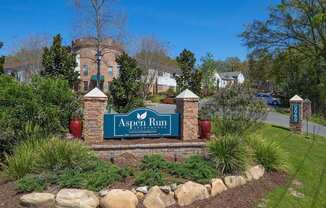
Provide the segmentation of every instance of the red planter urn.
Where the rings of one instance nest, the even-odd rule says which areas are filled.
[[[199,120],[199,126],[200,134],[200,138],[205,139],[209,139],[211,135],[211,121],[209,120]]]
[[[73,136],[75,138],[81,138],[82,134],[82,124],[81,119],[77,118],[74,118],[70,120],[69,126],[70,132]]]

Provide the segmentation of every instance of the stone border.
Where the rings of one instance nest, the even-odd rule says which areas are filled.
[[[177,204],[180,206],[186,206],[191,204],[196,201],[211,198],[227,190],[243,185],[252,180],[257,180],[264,176],[265,170],[263,166],[258,165],[248,168],[244,176],[226,176],[222,179],[218,178],[211,179],[211,183],[204,185],[190,181],[179,185],[175,184],[164,186],[154,186],[150,188],[146,186],[136,188],[131,190],[117,189],[103,190],[97,193],[82,189],[61,189],[56,195],[48,193],[34,193],[23,195],[20,200],[21,207],[74,207],[79,208],[83,207],[96,208],[99,206],[102,208],[115,208],[119,207],[134,208],[141,202],[147,208],[165,208]]]

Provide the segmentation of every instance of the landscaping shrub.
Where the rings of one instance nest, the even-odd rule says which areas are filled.
[[[13,154],[6,157],[6,166],[5,168],[9,176],[16,179],[24,176],[31,173],[40,172],[44,170],[57,170],[69,168],[75,168],[84,166],[96,161],[95,156],[86,146],[77,141],[72,141],[64,139],[54,138],[49,139],[31,139],[26,141],[22,143],[16,147]],[[94,165],[90,167],[93,169],[96,166]]]
[[[164,185],[165,185],[165,181],[163,176],[161,172],[161,170],[157,169],[150,169],[142,171],[141,171],[139,175],[136,178],[135,182],[137,185],[146,186]]]
[[[15,148],[12,155],[7,155],[6,158],[6,163],[5,167],[4,167],[7,174],[8,175],[12,178],[16,179],[21,178],[26,175],[33,172],[35,170],[37,155],[35,151],[35,147],[39,147],[40,145],[41,140],[29,140],[25,142],[24,142],[17,146]]]
[[[191,180],[202,183],[206,183],[216,176],[216,171],[213,164],[210,162],[206,160],[201,156],[197,155],[195,155],[188,158],[182,163],[171,163],[169,170],[169,172],[173,175],[177,175],[177,176]]]
[[[111,164],[107,163],[103,161],[97,160],[96,165],[94,169],[85,169],[77,168],[71,169],[73,168],[68,168],[64,170],[57,173],[58,177],[57,182],[61,188],[83,188],[95,191],[99,191],[115,181],[119,181],[125,176],[121,170],[117,167]]]
[[[71,141],[64,139],[52,138],[42,143],[38,152],[37,164],[38,168],[48,170],[53,170],[69,168],[74,168],[79,167],[83,165],[96,156],[89,151],[88,147],[77,141]]]
[[[145,155],[142,161],[139,168],[142,170],[136,177],[135,183],[138,185],[145,185],[149,186],[160,185],[164,185],[164,179],[161,171],[165,171],[168,167],[168,163],[161,155],[157,154],[153,154],[151,155]]]
[[[223,137],[219,139],[214,139],[208,143],[208,152],[210,157],[215,164],[216,167],[220,174],[227,174],[238,173],[245,170],[248,162],[249,154],[245,143],[240,139],[233,135],[229,135]]]
[[[81,143],[77,141],[55,138],[50,139],[30,140],[26,141],[16,147],[13,155],[7,157],[5,169],[7,174],[14,179],[19,179],[17,185],[21,191],[37,191],[48,184],[56,184],[63,188],[83,188],[98,191],[104,188],[115,181],[120,180],[127,176],[131,175],[131,171],[127,169],[121,169],[116,166],[101,160],[96,157],[94,153]]]
[[[31,192],[35,191],[39,192],[43,191],[46,187],[47,186],[45,178],[41,175],[28,175],[17,181],[16,185],[19,192]]]
[[[136,182],[140,184],[150,184],[159,185],[165,181],[164,176],[169,177],[174,177],[192,180],[198,182],[202,183],[206,183],[216,175],[216,171],[214,165],[208,161],[207,161],[201,156],[195,155],[188,158],[185,161],[176,163],[165,160],[161,155],[145,155],[140,166],[140,170],[145,170],[137,177]]]
[[[78,99],[74,92],[70,88],[68,82],[64,80],[54,79],[48,78],[34,77],[30,83],[25,83],[19,82],[13,78],[8,76],[0,76],[0,130],[1,134],[0,141],[0,157],[13,150],[14,145],[31,137],[26,132],[27,129],[33,129],[34,133],[40,134],[44,137],[63,133],[67,131],[69,120],[74,113],[80,108]]]
[[[215,122],[213,126],[217,126],[213,130],[219,135],[235,134],[242,135],[247,132],[254,131],[259,124],[261,119],[265,117],[267,113],[267,108],[266,104],[262,101],[255,97],[255,91],[246,84],[239,85],[235,84],[221,89],[217,93],[208,100],[206,104],[210,109],[212,117],[218,117],[218,120],[214,119]]]
[[[151,155],[145,155],[142,161],[141,162],[140,169],[144,170],[155,169],[162,170],[168,168],[168,162],[164,159],[162,155],[157,154],[153,154]]]
[[[268,142],[261,140],[256,139],[251,141],[251,146],[253,150],[254,156],[255,159],[257,163],[263,165],[264,167],[267,171],[271,171],[281,169],[286,167],[286,158],[285,160],[286,155],[280,147],[280,146],[273,142]]]

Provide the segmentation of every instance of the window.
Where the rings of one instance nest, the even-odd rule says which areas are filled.
[[[77,92],[81,91],[80,90],[80,84],[81,83],[78,82],[74,83],[74,90]]]
[[[83,65],[83,74],[84,76],[88,76],[89,70],[89,69],[88,65],[84,64],[86,65]]]
[[[88,81],[84,81],[83,84],[84,82],[84,92],[87,92],[88,90]]]
[[[111,76],[112,78],[113,74],[113,67],[111,66],[108,67],[108,72],[109,76]]]

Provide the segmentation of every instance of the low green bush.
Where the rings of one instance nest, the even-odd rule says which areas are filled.
[[[270,171],[287,168],[286,167],[286,154],[280,147],[280,146],[275,143],[271,142],[267,142],[263,140],[259,139],[253,139],[250,143],[251,146],[253,150],[254,155],[254,159],[255,159],[257,163],[263,165],[266,170]]]
[[[197,155],[195,155],[188,158],[182,163],[171,163],[169,172],[178,176],[184,178],[198,182],[203,183],[208,183],[211,179],[215,177],[217,173],[216,170],[211,162],[206,160],[201,156]]]
[[[142,161],[141,160],[140,169],[144,170],[155,169],[157,169],[162,170],[167,168],[168,166],[168,162],[164,159],[162,155],[156,154],[152,154],[150,155],[145,155]]]
[[[44,191],[47,185],[45,178],[41,175],[28,175],[24,177],[17,181],[16,185],[19,192],[28,192],[37,191],[39,192]]]
[[[207,146],[209,155],[216,167],[220,174],[227,174],[238,173],[244,171],[249,161],[250,155],[245,143],[240,139],[233,135],[229,135],[223,137],[219,139],[215,139],[209,142]]]
[[[165,183],[165,181],[162,173],[161,170],[157,169],[150,169],[142,171],[137,175],[135,182],[137,185],[146,186],[164,185]]]
[[[5,169],[8,175],[13,178],[16,179],[20,178],[28,174],[50,170],[58,170],[62,169],[71,168],[81,167],[87,165],[96,159],[95,155],[84,145],[77,141],[72,141],[64,139],[54,138],[49,139],[32,139],[22,143],[16,147],[13,154],[6,157],[5,165]]]
[[[117,167],[111,164],[99,160],[95,162],[97,163],[96,167],[92,170],[88,170],[86,171],[82,169],[78,168],[74,169],[68,168],[64,170],[57,173],[58,175],[57,182],[61,188],[83,188],[95,191],[98,191],[106,187],[113,182],[121,180],[124,176],[122,170]]]
[[[7,174],[12,178],[17,179],[17,185],[20,191],[26,192],[33,191],[37,191],[49,184],[53,184],[58,185],[63,188],[83,188],[98,191],[104,188],[115,181],[121,180],[125,177],[131,175],[131,171],[125,168],[121,169],[110,163],[103,161],[96,157],[94,153],[81,143],[77,141],[55,138],[50,139],[34,140],[29,140],[16,147],[13,155],[7,157],[5,169]],[[32,173],[33,177],[29,177]]]
[[[146,172],[141,172],[136,181],[137,183],[142,184],[154,184],[158,185],[167,180],[162,176],[165,176],[171,179],[175,177],[175,179],[180,178],[191,180],[201,183],[206,183],[216,175],[216,171],[214,165],[210,162],[206,160],[201,156],[196,155],[188,157],[185,161],[176,163],[165,160],[161,155],[153,154],[155,155],[145,155],[140,166],[140,170],[146,170]]]
[[[166,170],[168,167],[168,163],[161,155],[157,154],[154,154],[150,155],[145,155],[139,167],[141,171],[139,173],[136,177],[135,183],[138,185],[145,185],[149,186],[160,185],[164,185],[165,180],[164,179],[162,172]]]
[[[28,140],[15,147],[12,155],[6,155],[6,160],[5,158],[6,163],[4,168],[7,175],[15,179],[21,178],[28,174],[33,173],[33,171],[35,171],[37,156],[35,149],[35,147],[39,147],[41,142],[41,140]]]
[[[42,143],[38,151],[37,164],[38,168],[44,170],[53,170],[69,168],[75,168],[80,166],[84,163],[90,160],[96,156],[93,153],[89,151],[88,147],[79,142],[74,140],[70,141],[65,139],[52,138]]]

